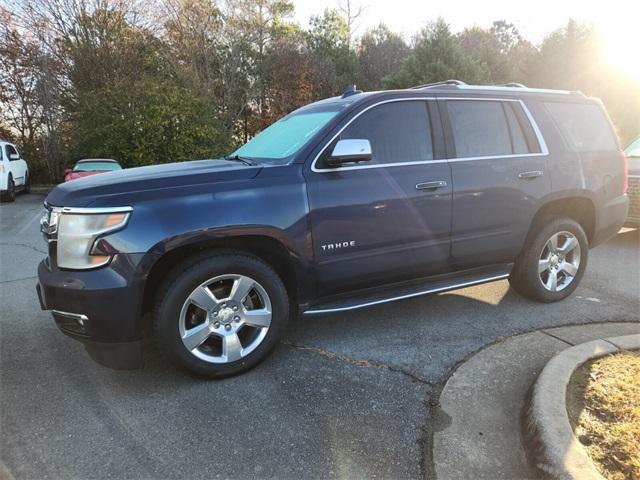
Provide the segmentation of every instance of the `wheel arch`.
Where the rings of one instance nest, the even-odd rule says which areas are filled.
[[[553,216],[569,218],[579,223],[584,230],[590,244],[596,231],[596,210],[594,201],[588,196],[575,195],[575,196],[551,199],[543,204],[539,208],[532,218],[529,234],[537,229],[542,219],[547,216]]]
[[[293,305],[297,305],[301,292],[301,283],[304,279],[299,261],[294,253],[280,240],[273,236],[262,234],[243,234],[196,241],[187,241],[161,254],[153,264],[148,272],[144,286],[142,308],[142,315],[151,312],[158,288],[164,279],[180,262],[208,250],[231,250],[255,256],[263,261],[273,268],[282,280]]]

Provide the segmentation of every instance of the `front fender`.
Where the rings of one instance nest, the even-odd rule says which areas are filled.
[[[100,239],[100,249],[113,253],[142,253],[158,259],[177,249],[238,237],[256,236],[271,238],[280,243],[297,263],[296,268],[305,280],[310,276],[308,272],[313,253],[311,242],[306,185],[300,173],[300,165],[266,168],[267,173],[247,181],[222,183],[213,192],[206,189],[189,190],[188,194],[160,197],[156,194],[149,198],[142,197],[133,204],[133,209],[127,228]]]

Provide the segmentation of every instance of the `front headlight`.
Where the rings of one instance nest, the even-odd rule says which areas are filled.
[[[111,257],[104,255],[95,255],[91,253],[94,244],[98,237],[107,233],[123,228],[129,220],[131,210],[130,206],[121,208],[99,209],[75,209],[71,208],[53,209],[52,218],[58,209],[57,226],[57,264],[59,268],[78,269],[87,269],[99,267],[108,263]]]

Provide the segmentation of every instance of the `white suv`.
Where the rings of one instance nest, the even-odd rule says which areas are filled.
[[[0,193],[3,201],[11,202],[15,200],[16,191],[23,191],[28,193],[30,185],[28,167],[25,160],[21,156],[14,144],[0,140]]]

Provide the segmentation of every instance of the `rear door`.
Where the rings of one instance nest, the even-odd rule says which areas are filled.
[[[449,165],[444,158],[444,145],[436,102],[420,99],[386,101],[367,108],[342,126],[306,173],[314,254],[320,296],[439,272],[447,268],[450,243],[451,178]],[[359,165],[348,164],[332,169],[323,162],[339,139],[368,139],[372,145],[373,160]]]
[[[443,121],[453,182],[451,252],[452,263],[458,268],[513,261],[522,246],[531,221],[540,199],[550,192],[550,181],[546,164],[548,152],[540,133],[524,103],[518,100],[507,99],[461,98],[439,99],[439,105]]]

